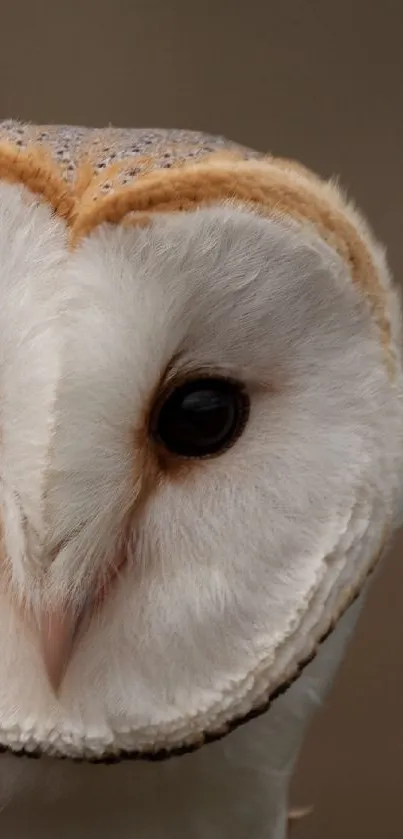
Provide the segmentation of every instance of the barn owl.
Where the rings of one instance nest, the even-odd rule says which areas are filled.
[[[362,605],[369,576],[398,526],[403,490],[403,422],[399,300],[382,250],[362,216],[333,182],[324,182],[301,165],[196,132],[36,126],[9,121],[0,123],[0,512],[2,543],[0,570],[0,835],[6,839],[107,839],[283,839],[287,834],[288,786],[306,727],[342,659]]]

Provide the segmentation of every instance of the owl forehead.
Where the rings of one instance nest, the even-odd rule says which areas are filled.
[[[278,215],[314,229],[347,263],[351,276],[370,307],[385,349],[385,359],[392,375],[395,368],[392,330],[385,291],[384,270],[377,257],[376,246],[364,221],[348,204],[335,187],[322,181],[299,164],[265,155],[223,138],[186,130],[148,129],[90,129],[82,127],[25,125],[11,120],[0,123],[0,179],[22,183],[47,201],[68,226],[70,243],[74,245],[103,222],[121,223],[126,225],[143,224],[156,212],[182,212],[230,200],[266,216]]]
[[[125,185],[144,174],[158,168],[170,169],[175,163],[196,160],[213,152],[232,149],[249,156],[259,154],[243,148],[240,144],[232,143],[222,137],[213,136],[200,132],[175,129],[142,129],[120,128],[91,129],[78,126],[37,126],[30,124],[22,124],[12,120],[0,123],[0,142],[9,142],[22,151],[34,148],[48,152],[59,168],[60,175],[68,182],[73,182],[84,162],[91,163],[94,176],[98,174],[98,185],[102,193],[107,193],[119,186]],[[109,172],[111,179],[106,179]]]
[[[57,212],[73,225],[79,214],[83,219],[88,215],[93,221],[83,225],[83,233],[95,226],[96,211],[105,201],[125,198],[129,188],[146,176],[184,166],[224,152],[242,157],[259,157],[257,153],[224,139],[193,131],[160,129],[126,129],[114,128],[92,129],[75,126],[44,126],[26,125],[10,120],[0,123],[0,162],[2,150],[5,155],[5,166],[0,165],[0,178],[17,179],[27,184],[33,191],[42,193]]]
[[[150,225],[161,214],[191,216],[191,224],[195,229],[190,262],[198,264],[200,275],[205,268],[205,296],[208,300],[208,249],[206,241],[198,242],[199,227],[195,222],[195,210],[230,202],[239,209],[298,227],[302,233],[309,230],[332,250],[346,264],[351,284],[355,285],[370,311],[384,352],[385,363],[392,378],[396,372],[395,339],[389,277],[382,255],[365,222],[332,185],[324,182],[298,164],[264,155],[223,138],[187,130],[107,128],[91,129],[78,126],[33,126],[11,120],[0,123],[0,179],[22,184],[45,200],[65,223],[70,247],[83,243],[103,221],[126,227]],[[205,226],[202,235],[207,234],[218,252],[217,260],[226,261],[225,238],[230,241],[233,255],[236,250],[222,223],[220,246]],[[249,259],[253,250],[244,243],[245,259],[238,254],[233,269],[244,271],[247,249]],[[175,254],[171,260],[167,245],[163,256],[165,276],[171,262],[175,268]],[[290,264],[290,255],[283,254],[284,267]],[[176,237],[173,226],[169,232],[171,240]],[[240,225],[245,224],[245,211]],[[203,294],[197,302],[202,305]]]

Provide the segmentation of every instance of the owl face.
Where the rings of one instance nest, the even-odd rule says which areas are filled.
[[[74,757],[103,758],[110,755],[164,753],[200,745],[206,737],[220,736],[251,712],[264,707],[274,692],[289,682],[357,592],[386,542],[397,506],[402,474],[402,404],[399,360],[393,385],[370,306],[352,280],[349,265],[314,229],[278,214],[269,218],[227,199],[191,212],[156,212],[141,226],[102,224],[71,250],[64,221],[20,185],[0,184],[0,379],[2,552],[0,574],[2,653],[0,661],[0,741],[7,747]],[[374,248],[396,342],[398,327],[397,307],[380,251]]]

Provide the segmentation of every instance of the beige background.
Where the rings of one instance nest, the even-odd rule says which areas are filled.
[[[366,0],[246,0],[91,0],[47,0],[5,0],[0,7],[0,118],[15,117],[40,122],[190,127],[221,133],[255,147],[298,158],[324,175],[337,173],[367,213],[386,244],[396,278],[402,278],[403,262],[402,197],[403,83],[403,4],[398,0],[372,4]],[[358,632],[328,704],[317,719],[303,755],[295,789],[297,803],[315,803],[315,813],[295,830],[295,839],[403,839],[403,659],[402,638],[403,542],[401,538],[374,587]]]

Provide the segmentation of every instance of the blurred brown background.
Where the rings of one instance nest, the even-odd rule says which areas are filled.
[[[394,275],[400,280],[403,270],[402,192],[403,104],[401,92],[403,79],[403,4],[393,0],[371,4],[366,0],[277,0],[205,0],[201,3],[190,0],[15,0],[1,3],[0,40],[0,118],[13,117],[40,122],[188,127],[220,133],[257,148],[295,157],[326,176],[336,172],[367,213],[387,246]],[[294,793],[296,803],[315,803],[315,813],[295,829],[295,839],[403,839],[403,658],[402,639],[403,541],[401,537],[374,586],[355,639],[329,701],[316,720],[301,761]]]

